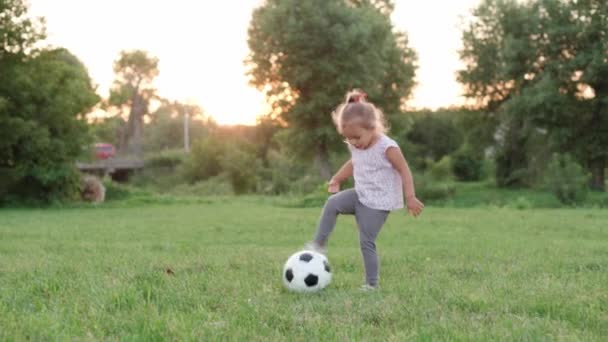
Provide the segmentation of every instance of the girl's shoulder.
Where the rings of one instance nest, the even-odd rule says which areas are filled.
[[[378,143],[379,148],[383,151],[387,150],[390,147],[395,147],[399,148],[399,146],[397,142],[385,134],[381,134]]]

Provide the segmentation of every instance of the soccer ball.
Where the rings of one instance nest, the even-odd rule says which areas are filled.
[[[298,292],[314,292],[323,289],[330,283],[332,275],[327,257],[317,252],[308,250],[304,250],[296,253],[289,257],[283,268],[283,281],[286,287],[290,290]]]

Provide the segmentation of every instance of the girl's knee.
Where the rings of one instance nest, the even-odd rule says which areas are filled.
[[[368,240],[360,240],[360,246],[362,250],[367,251],[374,251],[376,250],[376,246],[374,241]]]
[[[334,209],[332,210],[337,210],[339,201],[339,199],[336,195],[338,194],[332,194],[327,200],[325,204],[325,208]]]

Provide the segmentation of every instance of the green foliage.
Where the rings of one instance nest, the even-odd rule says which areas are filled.
[[[572,205],[580,204],[587,197],[589,177],[582,167],[568,154],[561,155],[559,154],[554,154],[548,166],[546,174],[546,186],[563,204]]]
[[[484,0],[474,12],[475,17],[464,31],[461,55],[467,67],[459,73],[459,79],[465,86],[466,95],[477,100],[479,105],[486,107],[489,113],[499,113],[504,132],[497,161],[497,180],[500,185],[526,185],[531,175],[524,172],[534,160],[535,156],[530,155],[531,143],[528,138],[535,129],[545,130],[553,151],[568,152],[580,156],[588,170],[593,173],[592,187],[603,191],[605,178],[604,170],[608,162],[608,82],[608,65],[605,58],[608,41],[608,3],[604,1],[542,0],[523,2],[512,0]]]
[[[283,193],[288,193],[292,187],[294,177],[300,174],[294,170],[295,159],[274,150],[268,152],[267,159],[268,165],[260,170],[259,192],[265,194],[271,194],[275,195]]]
[[[144,135],[144,146],[147,153],[169,149],[173,149],[184,148],[184,118],[187,114],[189,119],[188,127],[189,139],[191,142],[203,138],[208,135],[211,130],[215,128],[213,121],[205,116],[202,109],[198,106],[185,104],[175,101],[170,101],[164,100],[161,106],[154,111],[150,116],[150,122],[146,124]]]
[[[112,179],[105,178],[103,180],[103,184],[106,190],[105,197],[105,201],[120,201],[131,200],[137,197],[148,197],[152,195],[151,193],[131,185],[118,183],[111,180]]]
[[[125,121],[121,118],[116,116],[112,117],[100,119],[96,119],[89,123],[89,128],[92,137],[92,141],[96,143],[109,143],[118,146],[120,139],[120,131]]]
[[[255,152],[251,148],[247,148],[248,145],[235,145],[237,144],[227,147],[225,154],[220,158],[220,164],[223,171],[227,176],[231,183],[236,194],[242,194],[254,192],[256,189],[258,178],[257,174],[260,164],[256,157]]]
[[[526,151],[527,134],[516,124],[508,124],[502,127],[505,128],[503,140],[499,142],[495,156],[496,170],[495,178],[498,185],[502,187],[512,187],[514,188],[527,186],[530,175],[528,165],[529,155],[525,153]]]
[[[323,180],[311,165],[293,155],[290,155],[279,150],[271,150],[268,155],[268,166],[260,170],[259,184],[258,189],[260,193],[277,195],[279,194],[302,195],[317,191],[320,184],[326,184],[326,180]]]
[[[417,145],[419,150],[422,155],[418,154],[417,158],[430,159],[434,161],[438,161],[445,156],[457,150],[463,142],[463,135],[455,124],[450,112],[443,113],[437,112],[424,112],[413,115],[415,121],[411,129],[407,132],[406,137],[409,141]]]
[[[424,202],[433,201],[446,200],[454,196],[456,192],[456,189],[453,183],[448,181],[442,181],[434,179],[429,175],[423,174],[413,174],[414,181],[417,198]]]
[[[150,114],[149,106],[152,99],[156,98],[156,90],[154,86],[154,80],[159,74],[158,64],[159,59],[142,50],[134,50],[132,51],[121,51],[118,59],[114,62],[113,69],[116,77],[112,86],[107,104],[117,110],[119,116],[128,116],[127,123],[120,129],[120,138],[118,149],[120,153],[134,154],[139,157],[143,157],[143,142],[144,118]]]
[[[468,22],[462,35],[463,47],[460,52],[460,57],[465,63],[465,69],[458,72],[458,80],[464,85],[465,95],[478,101],[479,105],[487,107],[491,113],[511,95],[530,83],[529,78],[524,77],[527,72],[531,71],[538,57],[538,51],[529,38],[533,36],[538,18],[532,13],[534,5],[530,2],[523,3],[515,0],[483,0],[473,12],[473,19]]]
[[[81,116],[98,101],[85,67],[65,49],[37,50],[34,45],[45,36],[44,18],[29,18],[27,2],[20,0],[0,0],[0,137],[0,204],[15,203],[55,202],[75,197],[78,189],[78,175],[73,166],[74,159],[82,152],[82,145],[86,145],[88,140],[87,129]]]
[[[253,137],[253,141],[258,147],[257,155],[262,161],[264,167],[268,167],[269,163],[269,154],[272,149],[278,149],[279,147],[276,139],[275,138],[278,133],[283,129],[280,120],[276,119],[269,115],[264,115],[258,118],[255,128],[255,133]]]
[[[40,18],[32,18],[28,16],[28,5],[27,1],[21,0],[0,0],[0,69],[8,63],[19,60],[25,56],[27,52],[34,46],[34,44],[45,37],[45,32],[44,19]]]
[[[233,137],[232,140],[227,140],[219,134],[214,134],[195,143],[189,156],[185,163],[182,171],[189,183],[194,183],[206,180],[212,177],[224,174],[230,181],[233,187],[234,193],[241,194],[256,191],[258,182],[258,174],[261,164],[256,155],[255,147],[250,144],[245,140]]]
[[[248,45],[251,51],[247,61],[252,84],[265,92],[274,114],[288,125],[289,132],[287,141],[292,150],[308,158],[315,154],[321,165],[326,165],[330,150],[341,147],[340,139],[328,115],[343,98],[346,91],[355,87],[363,88],[369,95],[369,99],[385,111],[389,117],[399,112],[402,102],[410,95],[413,85],[416,55],[408,45],[407,35],[394,31],[390,18],[390,7],[382,1],[313,0],[309,1],[289,0],[270,0],[255,10],[250,24]]]
[[[130,179],[130,183],[136,186],[144,188],[153,191],[164,193],[185,182],[183,175],[181,172],[183,166],[187,159],[187,156],[183,150],[167,150],[147,155],[144,161],[145,167],[141,170],[137,171]]]
[[[495,179],[496,171],[496,163],[494,159],[490,158],[486,158],[483,160],[482,167],[482,180],[487,180],[492,182],[492,180],[495,185],[496,183]]]
[[[227,148],[225,144],[221,141],[212,137],[209,137],[195,141],[192,147],[188,158],[184,165],[183,173],[187,182],[192,183],[198,182],[220,174],[222,170],[220,162]]]
[[[532,202],[527,198],[524,196],[519,196],[512,202],[511,202],[509,206],[519,210],[524,210],[531,209],[533,206]]]
[[[172,171],[176,170],[187,158],[187,154],[182,150],[166,150],[150,155],[146,157],[145,162],[146,168],[166,168]]]
[[[454,179],[452,171],[453,167],[452,164],[452,160],[450,156],[445,156],[436,162],[429,162],[428,165],[427,173],[433,180],[438,181],[448,181]]]
[[[482,177],[482,170],[484,161],[483,156],[473,151],[474,150],[466,145],[452,155],[452,171],[458,181],[479,181]]]
[[[0,160],[0,202],[8,199],[15,200],[50,202],[72,198],[78,191],[78,175],[74,165],[76,158],[81,155],[83,146],[87,146],[90,141],[86,124],[82,115],[92,108],[99,100],[93,89],[92,84],[85,67],[74,56],[64,49],[40,51],[4,70],[0,84]]]
[[[479,110],[471,110],[463,108],[451,112],[450,116],[452,117],[457,130],[462,134],[464,141],[459,150],[466,148],[466,153],[482,157],[495,146],[495,134],[498,124],[498,119],[496,115]]]

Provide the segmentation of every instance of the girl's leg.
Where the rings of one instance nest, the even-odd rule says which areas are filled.
[[[355,214],[355,206],[358,201],[358,197],[356,193],[355,189],[349,189],[337,193],[329,197],[323,209],[319,222],[316,234],[314,238],[313,242],[322,247],[325,245],[336,224],[338,214]]]
[[[359,232],[360,246],[365,268],[366,278],[366,284],[373,287],[377,287],[379,280],[379,262],[377,254],[375,241],[380,231],[388,216],[389,211],[373,209],[367,207],[360,203],[357,203],[355,214]]]

